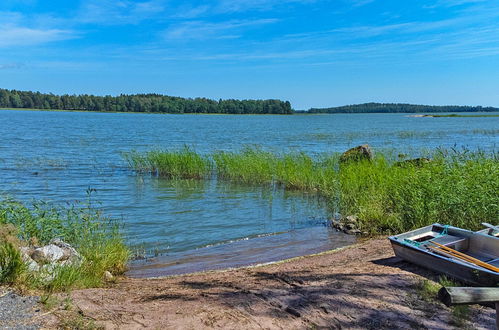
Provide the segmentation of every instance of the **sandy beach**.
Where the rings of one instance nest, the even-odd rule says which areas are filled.
[[[297,258],[274,264],[255,267],[154,279],[122,279],[111,287],[103,289],[89,289],[74,291],[71,295],[74,304],[83,316],[108,329],[133,329],[142,328],[165,329],[190,329],[213,328],[236,329],[380,329],[446,329],[456,327],[462,328],[489,329],[495,325],[495,310],[474,305],[470,310],[469,321],[456,325],[451,309],[436,301],[425,301],[419,296],[420,284],[425,279],[436,280],[438,275],[405,262],[395,257],[387,239],[373,239],[353,246],[316,255]]]

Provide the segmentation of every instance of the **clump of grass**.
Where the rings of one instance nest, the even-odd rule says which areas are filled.
[[[444,155],[440,153],[435,155],[433,161],[422,166],[394,166],[384,156],[379,156],[371,164],[359,162],[341,168],[340,175],[340,209],[343,214],[356,214],[363,221],[364,229],[379,233],[399,232],[427,225],[436,222],[472,229],[478,229],[482,221],[496,222],[499,211],[499,202],[497,196],[499,185],[499,178],[496,174],[499,170],[499,162],[495,158],[477,154],[461,154]]]
[[[239,152],[218,152],[213,155],[214,163],[216,167],[216,171],[219,178],[232,181],[255,184],[268,184],[272,183],[277,159],[277,155],[271,153],[255,147],[247,147]]]
[[[20,253],[18,249],[12,243],[3,241],[5,242],[0,242],[0,283],[10,284],[14,283],[25,270],[25,266]]]
[[[162,150],[151,151],[144,154],[136,152],[128,153],[124,155],[126,160],[133,169],[143,172],[149,172],[159,176],[177,179],[183,178],[188,179],[201,179],[211,172],[211,161],[187,147],[180,150]]]
[[[120,224],[113,220],[105,217],[90,204],[83,206],[58,207],[41,202],[35,202],[29,207],[20,202],[9,199],[2,199],[0,203],[0,226],[7,226],[16,228],[16,236],[26,244],[44,245],[54,238],[59,238],[72,245],[82,256],[82,262],[71,265],[61,266],[55,266],[44,271],[36,272],[30,272],[23,262],[18,248],[22,243],[15,244],[11,242],[1,245],[0,253],[11,257],[0,259],[9,261],[9,267],[0,267],[4,269],[18,269],[6,277],[2,276],[0,283],[9,283],[36,289],[41,289],[49,292],[62,291],[74,288],[97,287],[104,284],[103,274],[106,270],[116,275],[124,273],[130,253],[122,238]],[[8,236],[0,232],[0,241],[6,241]]]

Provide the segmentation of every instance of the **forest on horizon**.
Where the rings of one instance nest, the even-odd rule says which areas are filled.
[[[368,103],[325,108],[313,108],[301,111],[295,111],[289,102],[276,99],[260,100],[239,100],[233,99],[221,100],[214,100],[206,98],[186,98],[156,94],[135,94],[131,95],[123,94],[116,96],[98,96],[85,94],[79,95],[57,95],[49,93],[0,89],[0,108],[27,109],[39,109],[122,112],[171,113],[202,113],[225,114],[291,114],[295,113],[312,114],[324,113],[328,114],[353,113],[429,113],[452,112],[490,112],[499,111],[499,108],[491,107],[449,105],[443,106],[423,105],[399,103]]]

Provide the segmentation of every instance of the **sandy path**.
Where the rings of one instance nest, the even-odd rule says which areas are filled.
[[[134,329],[138,328],[171,329],[228,328],[233,329],[253,329],[356,328],[360,329],[399,328],[413,329],[417,328],[450,329],[451,311],[442,304],[423,302],[417,295],[417,283],[426,277],[433,278],[433,274],[395,258],[387,240],[380,239],[366,242],[339,251],[295,259],[287,262],[259,267],[189,275],[160,279],[125,279],[109,289],[91,289],[75,291],[72,295],[75,304],[83,314],[109,329]],[[495,310],[475,306],[472,310],[472,321],[467,326],[474,328],[493,328],[495,321]]]

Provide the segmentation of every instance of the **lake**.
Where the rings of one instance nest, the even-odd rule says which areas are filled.
[[[87,200],[87,189],[92,188],[91,199],[107,215],[123,219],[126,239],[132,249],[148,259],[132,262],[130,276],[158,276],[268,262],[343,246],[354,242],[354,238],[334,231],[327,224],[331,215],[325,203],[314,195],[285,191],[275,187],[260,187],[215,181],[168,180],[147,175],[138,175],[126,167],[122,154],[131,150],[142,151],[189,146],[202,154],[218,150],[239,150],[246,145],[257,145],[273,151],[302,151],[312,154],[327,152],[341,152],[359,144],[368,143],[376,150],[419,156],[438,147],[489,151],[496,150],[499,144],[499,118],[470,117],[466,118],[417,118],[402,114],[275,115],[183,115],[28,111],[1,110],[0,115],[0,192],[24,201],[41,199],[57,203],[70,203]]]

